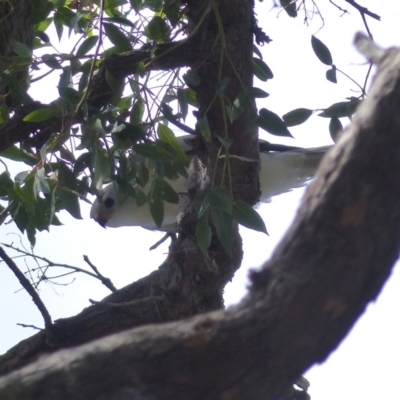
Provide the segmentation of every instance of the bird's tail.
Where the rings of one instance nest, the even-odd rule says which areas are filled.
[[[262,192],[260,201],[265,202],[270,201],[271,197],[290,191],[295,188],[302,187],[314,176],[315,172],[323,157],[332,146],[326,146],[322,147],[305,149],[298,149],[282,152],[278,152],[260,153],[261,162],[260,183]]]

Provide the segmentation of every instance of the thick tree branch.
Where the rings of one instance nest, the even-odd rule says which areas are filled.
[[[250,293],[241,304],[226,311],[218,311],[171,324],[142,327],[108,337],[80,347],[49,356],[0,380],[0,395],[2,399],[47,399],[53,397],[78,400],[90,398],[121,399],[222,399],[269,400],[280,396],[302,371],[325,359],[344,337],[370,301],[378,295],[398,256],[400,244],[400,188],[398,184],[400,173],[400,119],[397,112],[400,106],[400,50],[391,50],[382,60],[369,97],[360,107],[352,124],[343,134],[338,143],[325,159],[307,192],[295,221],[271,258],[260,271],[253,273]]]
[[[88,102],[90,106],[100,108],[107,105],[115,90],[108,85],[106,77],[107,72],[119,79],[123,79],[135,73],[140,62],[144,62],[149,70],[170,70],[191,65],[197,59],[207,57],[209,46],[203,41],[199,42],[199,33],[191,38],[177,42],[161,44],[154,50],[136,50],[119,55],[114,55],[103,62],[92,82]],[[28,123],[23,121],[24,117],[31,112],[48,106],[37,102],[24,106],[20,106],[13,117],[7,122],[0,126],[0,152],[17,143],[29,140],[35,146],[39,148],[47,141],[52,134],[59,132],[63,125],[63,118],[54,118],[38,123]],[[71,124],[81,122],[78,115],[72,118]]]

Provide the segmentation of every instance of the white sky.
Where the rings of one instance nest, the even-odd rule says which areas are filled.
[[[315,33],[330,49],[335,63],[359,82],[363,82],[364,60],[353,50],[352,43],[355,30],[365,31],[360,15],[343,1],[337,0],[338,4],[352,13],[340,18],[340,13],[330,2],[321,2],[325,25],[318,33],[322,21],[315,15],[307,28],[303,23],[303,18],[289,19],[285,13],[270,12],[271,0],[256,5],[259,23],[274,42],[261,48],[265,59],[276,77],[266,83],[254,83],[272,95],[260,101],[257,106],[268,108],[281,115],[297,107],[323,108],[354,94],[355,86],[338,73],[339,85],[334,85],[325,79],[326,66],[320,63],[311,49],[310,36]],[[375,400],[379,398],[394,398],[398,390],[396,381],[397,361],[400,357],[400,323],[396,306],[399,302],[400,273],[397,268],[377,302],[370,305],[368,310],[336,352],[323,365],[311,369],[306,375],[311,384],[310,393],[313,400],[358,400]],[[64,225],[39,234],[34,252],[53,261],[86,268],[81,256],[86,254],[105,276],[110,277],[118,288],[148,274],[164,260],[167,244],[151,252],[147,251],[163,234],[138,228],[102,229],[88,218],[89,206],[82,203],[83,220],[74,220],[64,213],[60,216]],[[242,228],[245,256],[242,267],[225,291],[226,304],[237,303],[245,293],[248,269],[259,265],[266,260],[292,220],[304,189],[299,189],[277,197],[269,204],[264,204],[258,209],[266,223],[270,237]],[[21,290],[16,279],[2,262],[0,266],[0,354],[34,332],[15,325],[21,323],[42,326],[42,318],[27,294]],[[74,315],[89,305],[88,298],[99,300],[109,293],[99,282],[82,275],[76,275],[74,284],[69,286],[42,285],[40,294],[54,319]],[[394,0],[377,2],[370,0],[359,0],[361,4],[382,17],[382,23],[367,18],[376,42],[385,47],[400,44],[400,3]],[[328,131],[329,120],[315,116],[303,126],[291,130],[297,139],[286,139],[279,142],[308,147],[315,147],[331,143]],[[13,224],[0,226],[0,242],[20,245],[17,228]],[[48,96],[57,96],[54,83],[38,83],[31,93],[38,99],[48,102]],[[262,132],[261,137],[274,142],[278,139]],[[26,261],[32,268],[33,262],[17,259],[22,269]],[[50,270],[48,276],[57,275]]]

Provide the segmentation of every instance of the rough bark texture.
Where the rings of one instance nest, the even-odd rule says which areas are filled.
[[[1,399],[108,399],[243,399],[248,400],[273,399],[279,397],[295,378],[314,363],[323,361],[345,336],[367,304],[378,295],[398,256],[400,243],[400,188],[398,184],[400,175],[400,118],[397,111],[400,106],[400,50],[392,51],[383,60],[368,99],[361,106],[351,126],[344,133],[339,142],[325,159],[307,192],[295,221],[272,257],[259,272],[253,274],[251,292],[241,304],[226,311],[217,311],[174,323],[137,328],[46,357],[31,365],[0,379],[0,395]]]
[[[103,300],[102,304],[97,304],[86,309],[78,316],[57,321],[51,328],[35,335],[16,346],[0,358],[0,374],[4,374],[31,362],[44,353],[88,342],[111,333],[146,324],[173,321],[204,312],[216,310],[223,307],[223,289],[240,266],[242,258],[241,240],[236,225],[231,226],[234,240],[232,256],[228,255],[214,235],[207,260],[198,246],[194,230],[200,197],[200,189],[211,186],[214,176],[220,177],[223,173],[223,163],[216,163],[217,152],[221,145],[215,135],[223,136],[225,132],[235,141],[230,153],[253,158],[258,158],[256,131],[249,132],[244,129],[249,119],[254,116],[255,110],[252,102],[234,124],[224,125],[220,102],[214,100],[220,76],[229,77],[231,81],[225,94],[230,103],[244,90],[252,86],[252,0],[221,0],[216,2],[219,12],[209,6],[209,2],[190,4],[193,23],[189,41],[167,46],[159,49],[161,55],[152,62],[151,67],[156,69],[173,68],[187,64],[201,76],[202,84],[197,90],[201,116],[207,115],[213,137],[209,144],[199,143],[199,161],[192,166],[190,189],[182,208],[182,220],[179,240],[175,249],[162,266],[147,277],[128,286]],[[97,101],[101,98],[104,105],[109,97],[101,94],[109,91],[105,76],[106,69],[117,76],[127,75],[135,71],[137,63],[146,59],[151,53],[134,52],[110,58],[97,74],[89,100]],[[258,197],[257,163],[233,161],[231,165],[232,190],[236,198],[245,199],[253,204]],[[57,119],[34,125],[35,131],[22,122],[24,113],[22,108],[11,120],[0,128],[0,147],[5,143],[10,146],[10,141],[4,141],[5,136],[15,140],[10,128],[20,133],[18,126],[24,126],[23,132],[32,140],[51,134],[59,122]],[[222,39],[216,22],[219,18],[226,25],[224,44],[226,50],[222,51]],[[207,15],[202,26],[196,31],[196,12]],[[219,75],[207,71],[222,71]],[[18,141],[23,140],[18,133]]]

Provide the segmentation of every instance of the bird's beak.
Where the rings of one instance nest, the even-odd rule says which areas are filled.
[[[96,213],[93,217],[93,218],[101,227],[106,228],[106,226],[108,219],[103,217],[100,217],[102,216],[98,214],[100,213]]]
[[[106,228],[107,220],[108,219],[103,219],[105,218],[96,220],[96,222],[98,222],[101,227]]]

